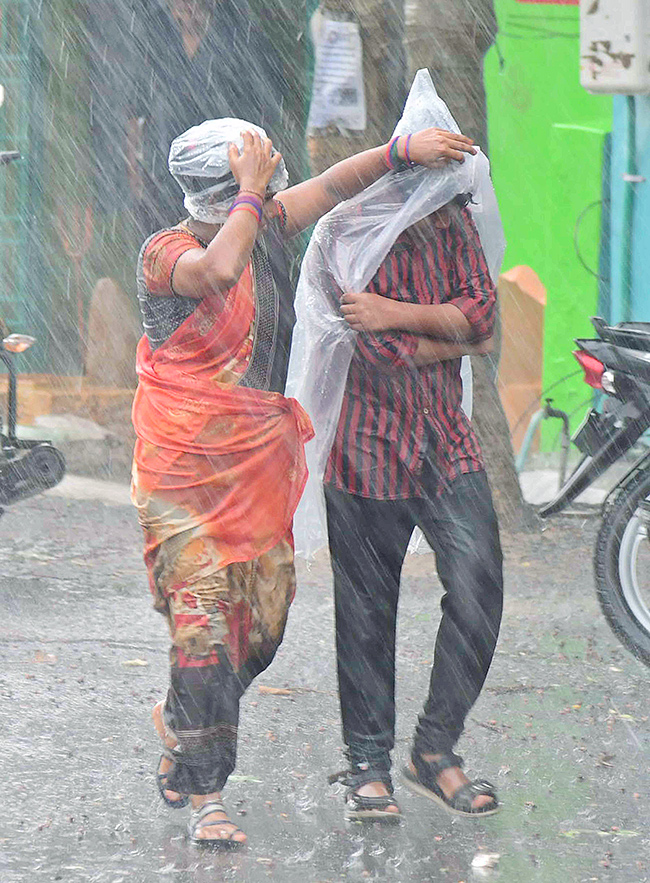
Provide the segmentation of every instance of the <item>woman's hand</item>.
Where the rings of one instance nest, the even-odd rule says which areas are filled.
[[[476,154],[477,150],[472,139],[461,134],[435,128],[428,128],[412,134],[409,144],[409,155],[412,162],[431,168],[438,168],[452,161],[463,163],[466,153]],[[398,147],[402,156],[404,149],[401,138]]]
[[[395,307],[397,302],[389,298],[369,292],[354,292],[343,295],[341,310],[345,319],[352,329],[359,331],[372,332],[376,333],[391,330],[394,326],[394,319]]]
[[[270,180],[282,158],[281,153],[276,153],[271,157],[272,144],[271,140],[267,138],[262,139],[256,131],[246,131],[242,133],[243,139],[243,149],[241,153],[235,144],[231,144],[229,148],[229,165],[240,188],[256,192],[263,195]]]

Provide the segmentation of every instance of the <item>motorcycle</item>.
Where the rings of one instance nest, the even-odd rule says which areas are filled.
[[[602,410],[592,407],[572,440],[583,456],[554,499],[540,508],[539,513],[544,519],[562,511],[615,462],[628,453],[650,427],[650,323],[631,322],[610,326],[598,317],[591,320],[599,339],[578,339],[574,356],[585,372],[585,383],[606,395]],[[636,657],[650,666],[650,543],[648,531],[650,524],[650,449],[642,454],[610,491],[602,507],[602,520],[597,539],[594,560],[597,594],[602,611],[615,634]]]
[[[10,334],[2,340],[0,347],[0,360],[7,369],[8,383],[6,429],[0,416],[0,516],[4,511],[3,507],[38,494],[57,485],[65,475],[65,461],[62,454],[47,440],[17,438],[16,432],[17,400],[17,375],[15,363],[16,356],[30,348],[35,342],[35,338],[22,334]],[[0,155],[0,166],[20,158],[19,151],[2,151]]]

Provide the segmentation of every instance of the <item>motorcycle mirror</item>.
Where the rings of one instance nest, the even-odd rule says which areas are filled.
[[[2,342],[5,350],[14,353],[22,353],[31,347],[37,340],[31,336],[13,333],[4,338]]]

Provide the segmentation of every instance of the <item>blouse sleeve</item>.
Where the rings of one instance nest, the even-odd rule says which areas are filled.
[[[173,288],[173,274],[178,259],[188,250],[201,247],[195,238],[190,234],[180,230],[167,230],[161,232],[153,237],[146,248],[143,258],[143,271],[146,287],[150,294],[161,296],[172,296],[176,294]]]

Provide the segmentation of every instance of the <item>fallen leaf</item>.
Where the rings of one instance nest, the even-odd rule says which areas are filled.
[[[279,688],[261,685],[258,688],[260,693],[264,694],[273,695],[292,695],[294,692],[294,690],[290,688]]]
[[[41,650],[37,650],[34,656],[34,662],[39,663],[55,664],[58,658],[53,654],[45,652]]]
[[[141,667],[148,666],[149,663],[147,661],[137,658],[135,658],[130,660],[126,660],[122,662],[123,665],[133,667]]]
[[[639,832],[629,830],[607,831],[591,829],[572,829],[574,830],[561,831],[559,835],[570,838],[574,838],[581,835],[595,835],[601,837],[601,838],[611,836],[630,838],[641,836]]]

